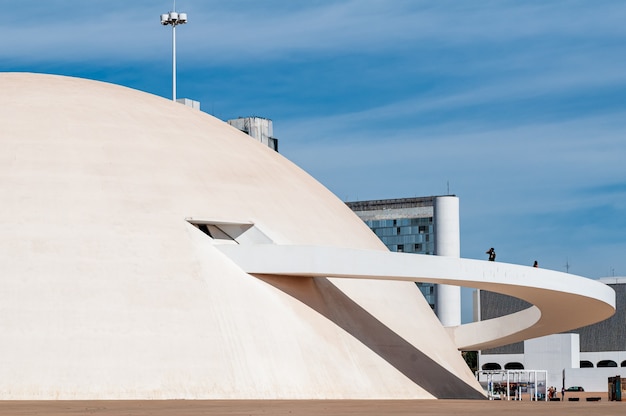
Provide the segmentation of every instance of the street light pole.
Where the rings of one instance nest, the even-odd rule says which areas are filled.
[[[175,29],[177,25],[187,23],[187,13],[179,13],[175,11],[172,11],[166,14],[161,14],[161,25],[172,25],[172,97],[173,101],[176,101],[176,33]]]

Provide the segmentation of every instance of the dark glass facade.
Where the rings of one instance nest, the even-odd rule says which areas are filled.
[[[421,254],[434,254],[434,243],[433,210],[434,197],[422,197],[418,198],[410,198],[383,200],[351,202],[346,203],[369,227],[391,251]],[[430,283],[415,283],[418,287],[433,310],[435,306],[435,285]]]
[[[431,216],[424,218],[407,218],[388,220],[366,220],[365,222],[391,251],[424,254],[434,254],[433,237],[433,220]]]

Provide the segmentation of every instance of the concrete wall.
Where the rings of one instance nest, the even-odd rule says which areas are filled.
[[[580,358],[579,349],[579,338],[578,334],[557,334],[523,341],[525,354],[480,354],[479,367],[487,363],[498,363],[504,369],[507,364],[518,362],[523,364],[524,369],[545,370],[548,372],[547,384],[561,389],[562,385],[562,375],[563,369],[567,369],[578,366]]]
[[[562,373],[564,369],[574,368],[578,367],[580,358],[579,349],[579,338],[578,334],[557,334],[549,336],[532,339],[524,342],[524,362],[526,368],[540,369],[548,371],[548,384],[554,386],[559,390],[562,386]]]
[[[626,351],[626,279],[622,278],[608,278],[599,280],[608,285],[616,291],[616,313],[611,317],[601,322],[572,331],[580,334],[580,342],[581,352],[622,351]]]
[[[597,367],[599,362],[605,360],[611,360],[615,362],[619,368],[623,363],[626,367],[626,351],[603,351],[599,352],[580,352],[580,359],[583,360],[589,361],[593,363],[594,367]]]
[[[626,375],[626,367],[619,367],[622,361],[626,361],[626,352],[606,352],[578,353],[579,343],[579,334],[558,334],[526,341],[524,343],[525,354],[480,354],[479,359],[480,367],[486,363],[497,363],[504,369],[507,363],[519,362],[523,364],[525,369],[539,369],[548,371],[548,385],[552,385],[560,389],[562,385],[563,369],[565,373],[565,388],[573,386],[582,386],[587,392],[606,392],[608,377]],[[600,360],[612,360],[616,362],[618,367],[600,368],[595,367]],[[588,360],[594,364],[594,368],[578,368],[580,360]]]
[[[617,368],[589,368],[567,369],[565,371],[566,388],[572,386],[581,386],[588,392],[608,392],[608,377],[622,376],[626,375],[626,368]]]

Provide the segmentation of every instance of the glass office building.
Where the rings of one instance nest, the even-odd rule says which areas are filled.
[[[432,216],[425,218],[405,218],[389,220],[365,220],[366,223],[391,251],[402,252],[425,254],[433,254],[433,244],[432,240],[433,226]]]
[[[377,235],[390,251],[423,254],[434,254],[434,228],[433,217],[435,196],[431,197],[424,197],[378,200],[350,202],[346,203],[369,227]],[[435,308],[435,285],[428,283],[416,283],[431,307]]]

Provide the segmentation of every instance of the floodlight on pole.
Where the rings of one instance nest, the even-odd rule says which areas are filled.
[[[161,24],[165,26],[170,24],[172,27],[172,97],[173,101],[176,101],[176,39],[175,30],[177,25],[183,24],[187,23],[187,13],[179,13],[175,11],[171,11],[165,14],[161,14]]]

